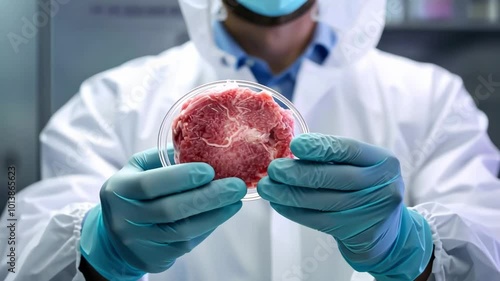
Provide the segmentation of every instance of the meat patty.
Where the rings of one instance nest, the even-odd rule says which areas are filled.
[[[212,91],[189,100],[183,104],[180,114],[174,121],[172,127],[176,163],[199,162],[206,162],[214,168],[217,179],[229,177],[238,177],[245,181],[248,188],[255,188],[259,180],[267,174],[267,167],[274,158],[293,158],[289,145],[293,137],[294,120],[291,111],[282,108],[275,102],[270,94],[264,91],[258,93],[246,88],[233,88],[228,90],[218,91]]]

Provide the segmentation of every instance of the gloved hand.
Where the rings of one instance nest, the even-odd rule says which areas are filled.
[[[211,234],[215,228],[233,216],[243,206],[240,200],[246,195],[246,185],[241,179],[229,178],[212,181],[215,175],[213,168],[206,163],[195,163],[181,164],[162,168],[156,148],[134,155],[127,165],[109,179],[102,187],[100,194],[101,203],[89,211],[83,225],[80,244],[82,255],[93,268],[108,280],[137,280],[146,273],[155,273],[167,270],[177,258],[189,252]]]
[[[378,281],[399,280],[413,280],[425,270],[433,252],[433,244],[429,225],[421,215],[406,208],[403,202],[404,186],[400,171],[398,159],[386,150],[350,139],[318,134],[303,134],[295,138],[291,144],[291,151],[301,160],[291,159],[276,159],[268,167],[268,176],[259,181],[258,190],[261,197],[271,202],[271,206],[279,213],[293,221],[331,235],[336,239],[343,257],[357,271],[371,273]]]

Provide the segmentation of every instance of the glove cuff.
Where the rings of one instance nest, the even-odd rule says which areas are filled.
[[[135,268],[127,264],[114,249],[105,231],[102,219],[101,206],[97,205],[88,212],[86,216],[85,222],[82,228],[81,238],[80,242],[81,254],[94,269],[101,275],[108,280],[114,280],[135,281],[139,279],[146,273]]]
[[[432,233],[429,225],[425,218],[418,213],[403,206],[400,230],[399,234],[391,250],[387,255],[384,260],[369,270],[369,273],[375,277],[377,281],[415,280],[426,268],[433,254],[433,246]]]

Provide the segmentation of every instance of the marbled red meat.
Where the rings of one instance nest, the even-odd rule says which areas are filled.
[[[175,156],[176,163],[198,162],[205,162],[211,165],[216,173],[216,179],[231,177],[237,177],[243,179],[249,188],[254,188],[259,180],[266,175],[268,166],[272,160],[278,158],[293,157],[289,145],[293,137],[294,120],[291,111],[282,108],[275,102],[270,94],[265,91],[258,93],[246,88],[234,88],[229,90],[219,91],[213,91],[189,100],[183,105],[180,114],[174,121],[172,126],[174,147],[176,151]]]

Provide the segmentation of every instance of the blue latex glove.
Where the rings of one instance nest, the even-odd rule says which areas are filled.
[[[343,257],[357,271],[371,273],[378,281],[395,280],[415,280],[425,269],[433,252],[433,244],[429,225],[421,215],[406,208],[403,202],[404,185],[400,172],[400,166],[396,157],[386,150],[350,139],[318,134],[305,134],[297,137],[291,142],[291,151],[301,160],[287,159],[278,159],[273,161],[268,168],[268,177],[262,179],[258,185],[258,191],[261,197],[271,202],[271,206],[279,213],[293,221],[331,235],[336,239]]]
[[[133,156],[127,165],[108,180],[103,186],[100,193],[101,204],[89,211],[83,225],[80,244],[82,254],[98,273],[109,280],[137,280],[147,272],[154,273],[165,271],[174,263],[177,258],[189,252],[211,234],[215,228],[233,216],[242,206],[240,199],[246,195],[246,185],[241,179],[229,178],[212,181],[215,174],[212,167],[204,163],[193,163],[162,167],[156,149],[151,149]]]

